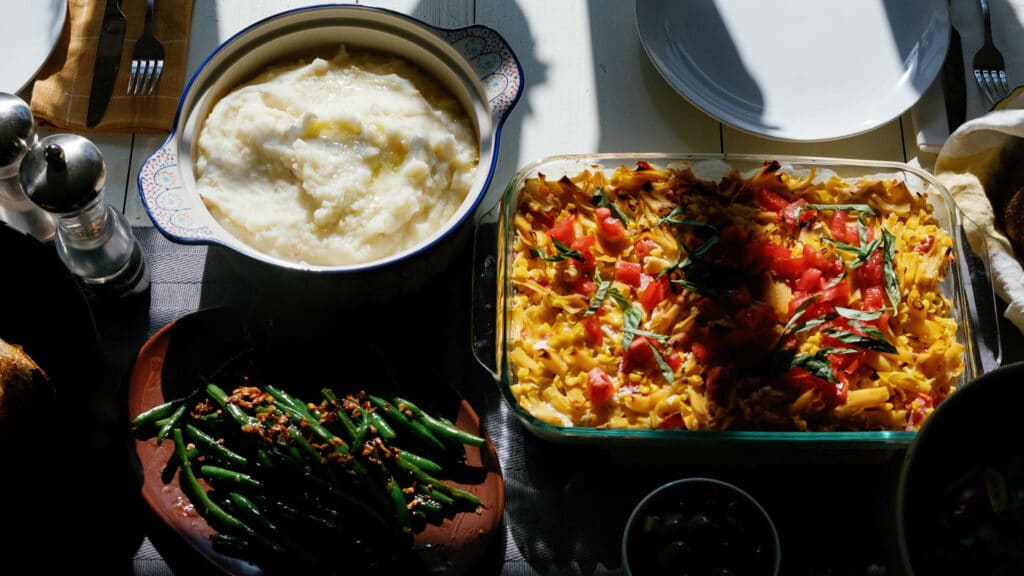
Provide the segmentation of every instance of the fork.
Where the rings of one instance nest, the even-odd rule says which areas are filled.
[[[150,94],[161,77],[164,66],[164,47],[154,35],[152,25],[154,0],[146,0],[146,9],[144,30],[135,45],[132,55],[129,80],[127,94],[141,95]]]
[[[991,105],[993,105],[1004,97],[1009,91],[1003,55],[994,45],[991,30],[991,24],[988,0],[980,0],[984,23],[984,43],[975,55],[973,61],[973,69],[976,81]]]

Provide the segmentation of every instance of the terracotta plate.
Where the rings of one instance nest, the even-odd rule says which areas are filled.
[[[290,383],[282,387],[303,399],[318,397],[303,391],[298,383],[307,382],[317,391],[327,377],[338,394],[360,391],[396,391],[451,419],[461,429],[482,435],[479,418],[471,406],[444,383],[415,378],[415,387],[397,385],[396,379],[411,382],[405,375],[396,372],[395,362],[388,362],[370,345],[339,333],[350,331],[312,327],[309,320],[267,318],[232,309],[214,309],[194,313],[164,327],[142,346],[131,374],[128,401],[129,418],[172,398],[182,396],[198,384],[200,374],[211,374],[218,365],[242,352],[256,350],[261,367],[272,366],[288,376]],[[504,485],[495,449],[489,439],[483,448],[466,447],[466,466],[450,484],[477,495],[485,506],[480,513],[462,512],[436,526],[430,525],[413,540],[424,568],[434,573],[466,574],[485,561],[485,554],[499,532],[504,510]],[[168,462],[173,453],[173,442],[164,442],[159,447],[153,438],[134,441],[142,475],[142,496],[159,518],[196,551],[226,573],[253,575],[263,574],[257,566],[214,550],[208,538],[214,530],[193,510],[179,485],[177,469],[167,478]]]

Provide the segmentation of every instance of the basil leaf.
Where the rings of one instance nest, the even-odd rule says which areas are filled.
[[[820,295],[814,295],[804,300],[796,309],[784,327],[783,327],[782,333],[784,336],[787,332],[806,311],[812,304],[820,298]]]
[[[557,239],[551,238],[556,250],[556,254],[549,256],[544,255],[539,249],[531,249],[530,254],[535,257],[547,262],[556,262],[569,259],[573,259],[583,263],[585,259],[580,251],[574,250]]]
[[[597,207],[607,207],[613,216],[623,222],[627,227],[630,223],[630,219],[605,193],[602,188],[597,188],[592,198],[593,204]]]
[[[894,310],[898,307],[901,298],[898,280],[896,274],[894,262],[895,258],[895,237],[886,229],[882,227],[883,247],[883,273],[885,288]]]
[[[838,241],[832,238],[826,236],[822,236],[821,240],[828,242],[834,246],[838,250],[849,253],[860,254],[862,250],[862,248],[858,246],[855,246]]]
[[[635,306],[628,306],[628,308],[623,308],[623,334],[622,345],[624,349],[627,349],[635,336],[637,329],[642,318],[641,312]]]
[[[863,214],[858,216],[858,242],[860,246],[864,246],[867,241],[867,229],[866,224],[864,220]]]
[[[846,270],[845,270],[835,278],[827,285],[824,287],[827,289],[836,286],[845,279],[846,275]]]
[[[835,318],[835,314],[830,313],[815,319],[810,320],[804,323],[798,324],[791,328],[790,334],[795,334],[816,328]]]
[[[846,344],[856,346],[860,348],[882,352],[891,353],[897,352],[895,346],[888,342],[881,333],[876,330],[872,329],[877,335],[877,337],[866,335],[862,335],[847,331],[836,329],[827,329],[823,331],[824,335],[838,340]]]
[[[871,255],[882,243],[882,238],[877,238],[871,242],[858,253],[856,258],[847,265],[847,269],[855,269],[864,264]]]
[[[671,282],[681,286],[692,292],[710,297],[717,297],[718,293],[710,287],[701,285],[682,279],[672,279]]]
[[[833,383],[837,382],[831,364],[825,356],[819,352],[814,355],[800,354],[795,356],[791,363],[791,367],[798,367],[803,369],[817,377]]]
[[[653,332],[638,329],[633,331],[635,335],[643,336],[651,340],[654,340],[664,345],[668,340],[668,336]]]
[[[679,216],[685,213],[685,207],[680,205],[675,207],[670,213],[658,221],[658,225],[671,224],[685,224],[693,227],[706,228],[712,230],[717,233],[718,229],[713,225],[703,222]]]
[[[870,321],[879,319],[887,309],[882,309],[872,312],[836,306],[835,311],[841,316],[851,320]]]
[[[877,341],[884,343],[886,349],[878,351],[892,353],[896,353],[897,351],[896,347],[888,341],[885,335],[879,330],[873,326],[866,325],[855,320],[850,321],[851,326],[859,330],[869,337]]]
[[[595,272],[594,279],[598,286],[594,295],[592,298],[587,311],[585,312],[584,317],[590,316],[596,313],[599,309],[611,286],[611,281],[601,280],[599,273]]]
[[[813,355],[801,354],[794,356],[790,366],[795,367],[799,367],[818,377],[833,383],[838,382],[833,371],[827,356],[831,354],[846,354],[858,352],[854,349],[834,348],[824,348],[819,350]]]
[[[658,348],[648,340],[647,345],[651,348],[656,362],[661,372],[667,383],[671,384],[675,381],[674,372],[662,355]]]
[[[622,342],[622,346],[625,350],[632,341],[642,318],[642,312],[628,301],[623,294],[615,288],[608,288],[608,294],[616,303],[620,308],[623,314],[623,325],[622,329],[623,335]]]
[[[848,210],[862,212],[871,215],[875,215],[874,210],[869,205],[863,204],[807,204],[800,207],[802,209],[825,210],[829,210],[833,211],[840,210]]]

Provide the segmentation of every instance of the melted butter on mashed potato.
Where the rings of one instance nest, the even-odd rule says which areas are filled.
[[[406,249],[433,234],[454,214],[472,186],[478,161],[478,148],[474,130],[462,107],[437,81],[408,62],[391,55],[342,49],[330,60],[319,58],[274,68],[227,94],[213,108],[198,135],[196,173],[199,193],[216,220],[231,234],[258,250],[284,259],[318,265],[350,265],[381,259]]]

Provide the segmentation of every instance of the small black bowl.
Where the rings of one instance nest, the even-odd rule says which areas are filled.
[[[1021,407],[1024,402],[1024,361],[993,370],[972,381],[945,399],[927,419],[907,452],[901,472],[896,512],[900,551],[906,573],[911,575],[950,574],[997,575],[1024,574],[1024,433],[1019,425]]]
[[[627,576],[648,576],[669,574],[735,574],[778,575],[781,561],[779,538],[770,516],[752,496],[734,485],[711,478],[686,478],[667,483],[648,494],[636,507],[627,521],[622,543],[623,570]]]

